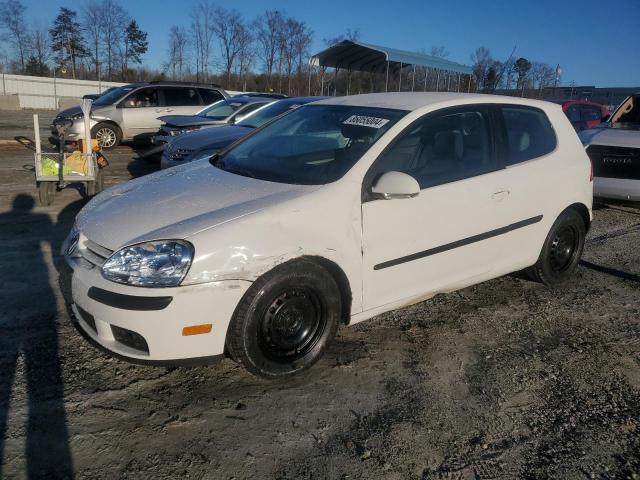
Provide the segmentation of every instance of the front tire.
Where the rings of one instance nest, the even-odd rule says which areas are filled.
[[[254,282],[237,307],[227,333],[227,343],[230,356],[254,375],[270,379],[279,379],[289,377],[309,368],[320,359],[335,336],[341,317],[341,297],[337,283],[327,270],[313,262],[306,260],[295,260],[277,267]]]
[[[566,209],[554,223],[545,241],[537,263],[526,270],[527,275],[533,280],[552,287],[559,285],[564,282],[573,274],[581,258],[584,246],[586,231],[584,221],[580,214],[574,209]]]
[[[109,150],[115,148],[120,144],[122,137],[122,133],[118,127],[110,123],[99,123],[93,127],[91,131],[91,136],[97,140],[97,142],[101,149]]]

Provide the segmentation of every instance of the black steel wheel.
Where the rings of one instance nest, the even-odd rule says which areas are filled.
[[[265,355],[275,361],[284,362],[291,362],[303,357],[313,348],[320,337],[325,325],[321,303],[316,292],[308,289],[291,288],[274,298],[263,314],[260,332],[260,345]]]
[[[534,280],[550,286],[556,286],[567,280],[576,269],[581,257],[584,246],[586,231],[585,221],[577,211],[571,208],[564,211],[553,224],[544,244],[537,263],[526,270],[527,275]]]
[[[237,307],[228,330],[226,344],[231,357],[255,375],[271,379],[285,378],[307,369],[320,359],[326,349],[335,336],[340,321],[342,305],[340,291],[334,278],[325,268],[309,260],[300,259],[278,266],[255,281],[245,294]]]

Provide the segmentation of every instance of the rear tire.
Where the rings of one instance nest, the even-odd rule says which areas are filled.
[[[230,356],[254,375],[269,379],[283,379],[299,373],[309,368],[320,359],[335,336],[341,318],[341,297],[337,283],[326,269],[308,260],[295,260],[277,267],[254,282],[237,306],[227,334],[227,345]]]
[[[560,215],[551,228],[544,244],[537,263],[524,271],[533,280],[551,287],[559,285],[564,282],[573,274],[580,260],[584,246],[586,231],[584,221],[580,214],[574,209],[567,209]]]
[[[115,148],[120,144],[122,137],[122,132],[116,125],[102,122],[94,126],[91,131],[91,137],[96,139],[101,149],[109,150]]]

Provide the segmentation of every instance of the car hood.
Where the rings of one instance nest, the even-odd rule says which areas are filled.
[[[230,125],[228,126],[223,126],[219,128],[205,129],[185,134],[178,137],[171,142],[172,148],[186,148],[196,151],[205,149],[222,148],[230,144],[234,141],[250,133],[254,129],[246,127]]]
[[[217,125],[225,123],[224,120],[218,120],[208,119],[204,117],[196,115],[169,115],[165,116],[158,117],[158,119],[170,126],[178,127],[182,127],[204,125]]]
[[[585,130],[579,133],[580,139],[584,145],[596,145],[615,146],[635,148],[640,148],[640,130],[631,128],[620,128],[608,126],[601,127]]]
[[[55,118],[69,118],[73,116],[78,114],[82,114],[82,110],[80,105],[72,107],[63,110],[58,113]],[[106,107],[101,105],[100,107],[96,107],[91,110],[92,115],[98,113]]]
[[[206,159],[159,172],[110,188],[94,198],[81,210],[76,220],[76,226],[89,239],[111,250],[115,250],[125,245],[155,239],[186,238],[199,232],[316,190],[319,187],[283,184],[249,178],[227,172],[210,165]]]

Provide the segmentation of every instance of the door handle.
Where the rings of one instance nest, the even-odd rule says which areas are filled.
[[[510,190],[506,189],[502,189],[495,192],[491,195],[491,198],[497,201],[501,201],[505,199],[510,193]]]
[[[167,112],[171,112],[174,110],[170,108],[168,108],[164,110]]]

